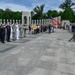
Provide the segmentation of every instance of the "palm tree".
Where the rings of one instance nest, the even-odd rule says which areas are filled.
[[[72,22],[74,18],[73,17],[74,11],[73,13],[72,6],[74,6],[75,4],[75,3],[74,3],[70,0],[65,0],[65,2],[64,2],[58,7],[64,10],[63,14],[62,15],[62,19],[66,20],[70,20],[68,21]]]
[[[35,16],[36,14],[36,19],[41,19],[43,17],[43,13],[45,4],[40,5],[42,6],[37,6],[33,9],[34,13]]]
[[[59,7],[59,8],[63,9],[70,8],[71,10],[71,7],[75,5],[75,3],[74,3],[70,0],[64,0],[66,1],[62,3]]]

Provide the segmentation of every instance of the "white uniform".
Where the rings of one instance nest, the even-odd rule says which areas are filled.
[[[16,39],[19,39],[19,27],[17,23],[16,28]]]
[[[69,26],[69,31],[72,32],[72,26]]]
[[[11,32],[10,39],[12,39],[12,34],[13,28],[12,30],[12,25],[10,25],[11,29]]]

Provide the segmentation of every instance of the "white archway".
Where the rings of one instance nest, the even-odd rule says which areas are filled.
[[[22,25],[25,25],[23,24],[27,25],[31,24],[31,13],[29,12],[22,12]]]

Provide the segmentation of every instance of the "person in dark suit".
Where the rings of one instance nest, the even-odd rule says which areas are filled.
[[[7,34],[6,32],[7,36],[6,34],[7,38],[7,42],[11,42],[10,41],[11,29],[10,25],[8,25],[6,26],[6,30]]]
[[[1,28],[1,42],[4,43],[5,43],[5,25],[2,25]]]
[[[29,24],[29,35],[31,31],[31,26]]]
[[[48,27],[49,29],[49,33],[51,33],[51,25],[50,23]]]

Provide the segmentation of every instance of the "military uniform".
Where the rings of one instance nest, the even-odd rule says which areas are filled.
[[[15,23],[12,27],[12,39],[15,40],[16,40],[16,28]]]
[[[7,34],[6,32],[7,36],[6,34],[7,38],[7,41],[10,42],[10,39],[11,29],[10,25],[7,25],[6,28]]]
[[[23,26],[23,34],[25,38],[26,36],[26,28],[24,24]]]
[[[16,39],[19,39],[19,27],[17,23],[16,28]]]
[[[5,43],[5,26],[3,26],[5,25],[1,26],[1,42],[4,43]]]
[[[23,36],[23,26],[21,25],[19,25],[19,32],[20,30],[19,37],[22,38]]]

